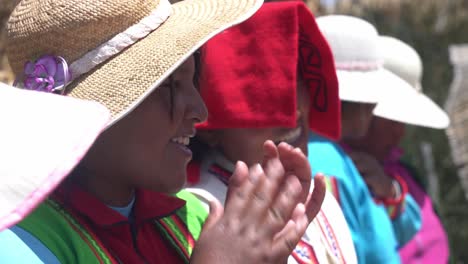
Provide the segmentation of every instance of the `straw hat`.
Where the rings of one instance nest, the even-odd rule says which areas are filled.
[[[385,118],[409,124],[441,129],[447,128],[450,122],[448,115],[436,104],[428,97],[422,93],[421,79],[423,68],[421,59],[417,52],[411,47],[405,43],[395,38],[386,36],[379,37],[379,44],[384,51],[384,67],[397,75],[407,83],[401,87],[405,88],[402,92],[389,93],[387,99],[377,105],[374,111],[375,115]]]
[[[83,157],[94,141],[110,120],[110,113],[105,107],[96,103],[57,95],[18,89],[0,83],[0,122],[2,126],[0,133],[0,231],[19,222],[43,200],[64,179]]]
[[[382,99],[384,93],[392,87],[401,87],[403,81],[393,74],[383,68],[383,55],[379,47],[377,31],[373,25],[359,18],[341,15],[320,16],[317,20],[320,29],[329,43],[333,53],[336,67],[339,85],[339,95],[341,100],[346,101],[365,103],[377,103]]]
[[[147,97],[153,90],[196,50],[217,33],[252,16],[261,5],[263,0],[187,0],[171,5],[168,0],[22,0],[13,12],[7,24],[8,41],[7,52],[11,65],[19,80],[18,84],[27,87],[59,91],[76,98],[92,100],[101,103],[111,111],[112,118],[111,125],[125,116]],[[56,61],[55,67],[51,61],[51,57]]]

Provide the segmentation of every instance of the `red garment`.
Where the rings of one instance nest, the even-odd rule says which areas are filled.
[[[338,139],[340,135],[340,104],[338,94],[338,85],[332,53],[325,39],[319,30],[314,17],[303,2],[275,2],[264,4],[254,16],[245,22],[224,32],[210,40],[204,47],[202,52],[203,60],[200,82],[200,90],[209,112],[208,121],[198,126],[204,129],[268,127],[296,127],[296,96],[297,76],[298,70],[304,81],[310,88],[311,111],[309,123],[312,130],[333,139]]]
[[[66,187],[62,186],[58,188],[54,194],[54,198],[67,207],[67,209],[79,220],[80,224],[84,225],[96,235],[98,239],[111,255],[122,263],[183,263],[182,259],[165,238],[161,236],[155,227],[154,220],[171,214],[185,205],[185,201],[177,198],[145,190],[138,190],[136,193],[135,202],[133,210],[136,236],[133,236],[129,220],[119,213],[104,204],[91,194],[74,185]]]

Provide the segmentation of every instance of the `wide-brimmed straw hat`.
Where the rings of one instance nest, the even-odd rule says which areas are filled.
[[[8,41],[7,52],[10,63],[19,80],[18,85],[32,89],[62,92],[69,96],[96,101],[110,109],[112,116],[111,124],[123,117],[138,105],[167,77],[182,63],[211,37],[229,27],[243,21],[253,15],[262,4],[263,0],[187,0],[171,5],[168,0],[22,0],[13,12],[7,24]]]
[[[41,202],[71,171],[80,161],[97,137],[110,121],[110,113],[106,108],[97,103],[51,94],[14,88],[0,83],[0,122],[2,126],[0,134],[0,231],[19,222]]]
[[[404,123],[440,129],[447,128],[450,122],[448,115],[435,103],[427,96],[422,91],[421,81],[423,68],[421,59],[416,50],[407,44],[395,38],[387,36],[383,36],[379,38],[379,44],[384,52],[384,67],[398,76],[407,83],[402,86],[403,90],[387,93],[386,99],[379,103],[374,110],[374,115]],[[389,87],[391,92],[395,87]]]
[[[376,28],[371,24],[364,20],[354,17],[342,15],[330,15],[317,18],[317,22],[322,32],[329,43],[333,53],[335,62],[339,85],[339,95],[341,100],[362,103],[378,103],[383,96],[383,93],[393,87],[400,87],[404,82],[387,70],[383,68],[383,55],[380,49],[378,40],[379,38]]]

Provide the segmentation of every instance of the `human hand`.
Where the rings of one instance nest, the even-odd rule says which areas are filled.
[[[307,157],[301,150],[300,148],[294,148],[290,145],[283,142],[278,145],[278,150],[280,157],[280,159],[284,167],[286,175],[293,175],[297,177],[301,184],[302,190],[300,197],[300,202],[304,203],[306,207],[306,213],[311,222],[320,209],[325,196],[326,188],[325,180],[323,175],[319,174],[314,176],[314,185],[313,194],[310,193],[312,178],[312,171]],[[272,147],[273,142],[267,141],[265,144],[265,152],[269,151]]]
[[[301,183],[296,176],[286,173],[276,146],[266,143],[264,148],[265,158],[263,165],[256,165],[249,169],[243,162],[238,162],[230,182],[225,211],[218,202],[211,203],[210,215],[206,222],[192,255],[191,263],[286,263],[288,257],[302,236],[317,210],[322,204],[325,186],[322,177],[322,183],[318,177],[316,190],[310,196],[307,206],[299,202],[302,191]]]
[[[354,152],[349,154],[363,178],[371,192],[378,198],[384,199],[389,198],[395,198],[396,192],[392,183],[393,179],[385,173],[383,168],[376,158],[366,153],[360,152]]]

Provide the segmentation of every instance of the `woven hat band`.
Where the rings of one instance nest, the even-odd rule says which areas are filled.
[[[160,0],[157,8],[141,20],[124,31],[116,35],[96,48],[90,51],[80,58],[70,64],[70,68],[73,79],[75,79],[91,70],[124,50],[146,36],[159,27],[169,18],[172,8],[169,0]]]
[[[24,66],[27,61],[33,61],[44,55],[62,56],[68,63],[74,62],[102,44],[141,21],[159,7],[162,0],[128,0],[124,1],[110,0],[21,0],[13,12],[7,24],[7,55],[15,74],[21,74],[24,70]]]

